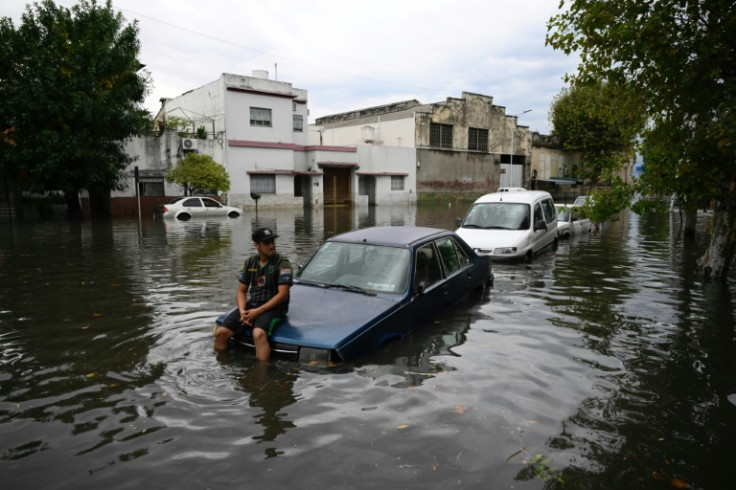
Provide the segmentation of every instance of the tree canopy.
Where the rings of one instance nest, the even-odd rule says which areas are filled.
[[[547,43],[567,53],[578,52],[581,59],[577,74],[568,78],[574,83],[584,83],[592,79],[602,79],[624,88],[640,100],[640,109],[649,122],[642,135],[645,172],[637,188],[645,197],[675,194],[692,210],[715,200],[714,223],[710,246],[699,263],[704,273],[724,277],[730,266],[736,244],[736,66],[733,62],[736,51],[736,4],[730,0],[666,0],[654,2],[623,0],[612,2],[605,0],[561,0],[561,12],[549,20]]]
[[[559,140],[564,150],[580,153],[580,166],[577,177],[589,180],[594,186],[599,179],[610,180],[614,171],[618,169],[629,160],[634,150],[645,119],[638,109],[637,101],[629,96],[627,92],[605,81],[595,80],[586,83],[578,82],[563,90],[553,101],[550,120],[553,126],[553,133]]]
[[[193,191],[198,190],[229,191],[230,185],[230,181],[226,169],[220,164],[214,161],[209,155],[190,152],[178,164],[178,165],[169,171],[166,177],[168,182],[174,182],[182,186],[185,195],[190,195]]]
[[[0,128],[5,136],[0,141],[0,167],[19,190],[41,192],[62,190],[67,195],[71,214],[79,213],[77,194],[82,189],[105,192],[118,187],[125,168],[134,160],[123,149],[124,140],[139,131],[145,112],[140,108],[149,85],[149,79],[138,59],[140,48],[137,23],[127,24],[121,14],[114,11],[110,0],[102,6],[95,0],[82,0],[70,9],[57,6],[50,0],[27,6],[17,29],[10,18],[0,18],[0,42],[4,50],[0,63]]]

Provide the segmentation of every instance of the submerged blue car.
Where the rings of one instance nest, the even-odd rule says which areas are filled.
[[[272,355],[305,362],[316,361],[330,363],[342,362],[372,351],[391,339],[400,338],[474,293],[481,294],[494,283],[489,257],[477,255],[461,238],[451,231],[421,227],[373,227],[338,235],[327,240],[297,273],[291,291],[288,317],[277,326],[271,337]],[[252,348],[252,339],[248,332],[232,340]],[[220,326],[227,313],[219,317],[216,323]]]

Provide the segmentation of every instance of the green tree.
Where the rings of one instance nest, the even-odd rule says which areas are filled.
[[[180,161],[178,165],[169,171],[166,177],[166,181],[176,183],[183,187],[184,195],[191,195],[194,190],[205,190],[228,191],[230,187],[230,181],[226,169],[220,164],[214,161],[209,155],[196,153],[188,153],[186,157]]]
[[[635,152],[636,138],[642,129],[645,119],[638,109],[638,101],[631,97],[627,91],[610,83],[596,80],[585,83],[578,81],[562,91],[555,98],[551,107],[550,120],[553,126],[553,133],[558,139],[565,150],[578,153],[580,157],[578,172],[576,176],[589,182],[593,191],[600,180],[614,182],[615,172],[628,162]],[[620,210],[613,208],[609,210],[611,215]],[[601,221],[607,219],[607,216],[601,216]]]
[[[566,53],[579,52],[581,62],[572,80],[603,79],[626,88],[641,100],[641,110],[648,118],[647,129],[642,134],[646,168],[639,189],[647,195],[656,196],[675,194],[692,209],[715,200],[713,231],[708,248],[699,261],[699,266],[706,275],[726,277],[736,248],[736,67],[733,61],[736,47],[736,4],[731,0],[665,0],[654,2],[635,0],[578,0],[569,2],[561,0],[560,13],[552,17],[548,24],[547,44]]]
[[[125,25],[122,15],[113,11],[110,0],[103,7],[94,0],[82,0],[70,9],[57,6],[50,0],[27,6],[17,29],[10,18],[0,18],[0,43],[4,50],[0,67],[0,129],[6,136],[0,140],[0,167],[20,190],[38,192],[63,191],[67,197],[70,216],[82,216],[77,193],[85,188],[93,195],[105,194],[119,185],[125,168],[134,160],[124,152],[123,142],[143,127],[146,113],[140,108],[149,85],[149,79],[138,59],[140,48],[137,23]]]

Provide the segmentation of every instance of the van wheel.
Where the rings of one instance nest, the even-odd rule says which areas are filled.
[[[555,238],[553,242],[553,251],[557,251],[558,250],[559,242],[558,238]]]
[[[525,257],[525,261],[530,264],[533,260],[533,254],[532,250],[530,250],[526,253]]]

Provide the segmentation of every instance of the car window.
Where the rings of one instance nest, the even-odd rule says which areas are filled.
[[[446,276],[450,275],[468,265],[469,259],[451,237],[446,237],[435,241],[439,252]]]
[[[544,220],[544,214],[543,216],[541,205],[537,202],[534,206],[534,218],[535,222],[539,220]]]
[[[330,285],[354,286],[372,291],[397,293],[405,291],[407,287],[410,261],[410,254],[408,250],[394,247],[336,242],[327,242],[317,251],[307,264],[297,275],[300,280]]]
[[[425,289],[436,283],[442,279],[442,274],[435,250],[431,243],[419,248],[416,253],[415,286],[415,290],[422,284]]]
[[[550,223],[556,219],[556,212],[553,200],[551,199],[544,199],[542,202],[542,206],[544,210],[545,219],[547,223]]]
[[[558,208],[557,214],[558,216],[558,220],[565,222],[568,221],[569,215],[570,217],[570,212],[569,208]]]
[[[212,208],[220,208],[221,204],[213,199],[207,198],[201,198],[204,203],[205,207]]]
[[[199,198],[190,198],[185,200],[182,204],[183,206],[188,207],[203,207]]]

